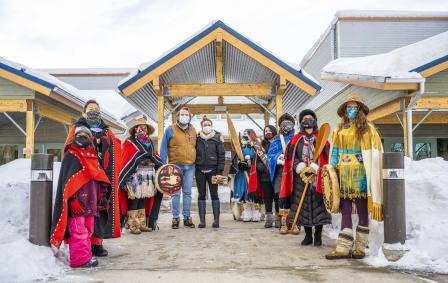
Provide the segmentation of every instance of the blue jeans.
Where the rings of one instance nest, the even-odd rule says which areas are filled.
[[[195,172],[195,165],[176,165],[183,170],[183,182],[181,190],[176,193],[176,194],[172,196],[172,210],[173,218],[179,219],[180,207],[180,196],[182,190],[183,198],[183,216],[185,221],[190,216],[191,204],[192,199],[191,195],[193,179]]]

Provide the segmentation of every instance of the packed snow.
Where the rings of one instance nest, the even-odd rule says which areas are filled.
[[[382,250],[384,235],[384,224],[372,220],[370,224],[369,249],[369,256],[364,260],[367,264],[379,267],[388,266],[393,268],[415,270],[425,272],[448,273],[448,221],[447,217],[448,197],[448,162],[440,158],[425,159],[420,161],[412,161],[406,157],[405,161],[406,195],[406,221],[407,239],[403,250],[409,250],[398,262],[389,262],[385,257]],[[333,215],[333,225],[324,230],[326,235],[336,240],[339,231],[340,223],[340,215]],[[354,215],[354,225],[358,222]]]
[[[323,69],[322,78],[341,77],[350,78],[367,77],[375,77],[396,79],[421,79],[420,73],[411,71],[417,68],[448,55],[448,32],[444,32],[421,41],[381,54],[363,57],[345,58],[340,58],[330,62]]]
[[[364,260],[367,264],[379,267],[388,267],[428,272],[447,273],[448,269],[448,220],[446,216],[446,207],[448,207],[448,188],[444,185],[448,183],[448,162],[440,158],[435,158],[418,161],[405,160],[406,188],[407,240],[404,248],[409,250],[398,262],[388,262],[382,251],[384,231],[383,224],[373,221],[370,225],[371,230],[368,257]],[[56,260],[50,248],[37,246],[28,242],[30,164],[30,160],[18,159],[0,167],[0,205],[3,214],[0,220],[0,226],[3,230],[0,234],[0,281],[26,281],[41,279],[61,278],[68,268]],[[340,215],[334,215],[333,225],[325,228],[325,234],[331,238],[336,239],[339,229]],[[58,178],[60,163],[55,163],[54,180]],[[225,188],[221,188],[222,200],[226,202],[228,193]],[[57,183],[55,180],[54,187],[55,192]],[[358,220],[354,217],[355,225]]]
[[[448,17],[448,12],[444,11],[408,11],[386,10],[353,10],[347,9],[349,10],[340,10],[335,13],[335,18],[393,18],[443,18]]]
[[[0,217],[0,227],[2,227],[2,233],[0,233],[0,272],[0,281],[5,282],[27,281],[38,279],[48,278],[59,275],[63,272],[64,266],[56,260],[51,249],[48,247],[32,245],[28,240],[29,218],[29,206],[30,170],[31,163],[29,159],[18,159],[0,167],[0,206],[2,209],[2,217]],[[60,163],[55,163],[54,174],[54,179],[57,180],[59,171]],[[54,182],[54,193],[56,190],[56,182]]]

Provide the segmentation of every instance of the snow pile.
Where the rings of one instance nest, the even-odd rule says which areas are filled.
[[[370,224],[369,247],[369,256],[365,259],[365,263],[375,266],[388,266],[395,268],[415,270],[427,272],[448,273],[448,221],[447,217],[448,199],[448,162],[440,158],[425,159],[420,161],[412,161],[406,158],[405,163],[406,193],[406,210],[407,240],[404,248],[410,250],[397,262],[388,262],[381,249],[384,238],[384,224],[372,220]],[[325,234],[331,238],[336,240],[340,227],[341,214],[333,215],[333,226],[325,228]],[[357,225],[357,217],[353,217],[353,224]]]
[[[416,79],[421,78],[420,74],[412,71],[417,68],[448,55],[448,32],[444,32],[421,41],[393,50],[387,53],[362,57],[346,58],[340,58],[332,61],[323,68],[322,78],[340,77],[347,78],[372,77],[393,78]]]
[[[4,282],[23,281],[46,278],[60,274],[63,270],[62,264],[58,263],[50,248],[33,245],[28,241],[29,217],[29,199],[30,177],[30,159],[18,159],[0,167],[0,205],[1,209],[0,226],[2,230],[0,234],[0,281]],[[54,186],[56,187],[60,163],[55,163],[55,167]]]

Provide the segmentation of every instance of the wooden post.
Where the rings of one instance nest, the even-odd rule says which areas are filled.
[[[35,130],[34,132],[35,126],[35,119],[34,115],[33,102],[31,101],[27,101],[26,122],[26,140],[25,145],[26,143],[25,150],[25,156],[27,159],[31,158],[31,157],[34,152],[34,136]]]
[[[276,119],[277,129],[279,130],[278,120],[283,113],[282,98],[282,96],[286,88],[286,78],[282,76],[280,76],[280,80],[276,95],[275,99],[276,101]]]
[[[264,125],[265,127],[269,125],[270,116],[269,112],[265,111],[264,114]]]
[[[164,97],[161,92],[159,92],[157,98],[158,96],[158,111],[157,115],[158,131],[158,149],[160,150],[161,145],[162,141],[162,138],[164,134]]]
[[[409,151],[408,144],[407,127],[408,128],[407,118],[406,107],[404,107],[402,111],[402,118],[403,128],[404,146],[404,153],[406,156],[410,156],[408,154]]]

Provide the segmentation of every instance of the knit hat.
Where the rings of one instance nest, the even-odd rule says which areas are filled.
[[[89,128],[88,128],[84,126],[79,126],[75,128],[75,137],[78,133],[82,132],[86,133],[90,136],[92,136],[92,134]]]
[[[297,122],[301,123],[303,119],[304,116],[309,115],[311,115],[317,122],[317,117],[315,113],[315,112],[310,109],[306,109],[302,111],[301,111],[299,115],[299,121]]]
[[[283,113],[285,114],[281,115],[278,121],[278,125],[281,125],[282,122],[288,120],[295,124],[295,121],[294,117],[287,113]]]
[[[350,102],[356,102],[358,105],[360,110],[363,111],[366,116],[368,115],[369,111],[369,110],[368,106],[364,104],[359,95],[355,93],[352,93],[342,105],[340,105],[337,111],[337,114],[341,117],[343,117],[345,115],[347,104]]]

